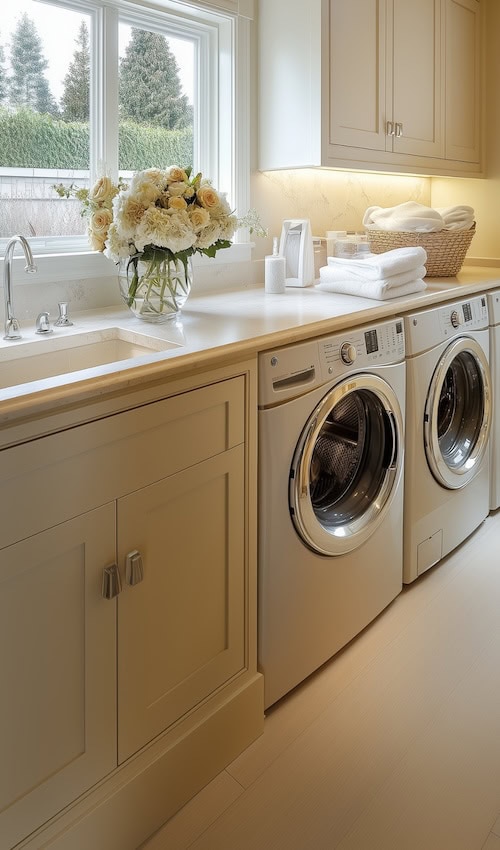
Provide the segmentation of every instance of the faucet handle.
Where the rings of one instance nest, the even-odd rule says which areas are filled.
[[[73,322],[69,319],[68,314],[68,302],[58,302],[59,311],[59,315],[57,320],[53,323],[57,326],[72,326]]]
[[[36,321],[36,334],[48,334],[53,332],[53,330],[50,326],[49,313],[45,311],[39,314]]]
[[[5,333],[3,339],[8,341],[9,340],[14,340],[21,339],[22,337],[20,332],[20,328],[18,320],[15,317],[11,316],[6,319],[5,324]]]

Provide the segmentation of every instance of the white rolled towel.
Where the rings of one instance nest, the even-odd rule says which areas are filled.
[[[465,205],[458,205],[442,208],[436,208],[443,218],[444,224],[444,229],[449,230],[468,230],[472,228],[475,217],[475,213],[472,207]]]
[[[365,212],[362,225],[368,230],[408,231],[415,232],[440,232],[444,227],[444,221],[442,216],[437,210],[413,201],[409,201],[389,208],[384,208],[377,206],[371,206]]]
[[[340,281],[344,283],[347,281],[357,282],[368,279],[361,276],[357,273],[353,275],[350,270],[341,265],[329,265],[319,269],[320,282],[335,282]],[[416,268],[373,280],[378,283],[382,284],[386,284],[387,288],[392,288],[403,285],[412,281],[426,276],[426,267],[422,265]]]
[[[417,272],[426,263],[427,255],[425,249],[419,246],[398,248],[358,260],[332,257],[328,257],[328,266],[322,268],[333,268],[341,271],[345,279],[367,279],[378,280],[388,278],[394,275],[410,271]],[[417,277],[416,273],[412,277]]]
[[[421,279],[414,279],[414,280],[402,285],[394,287],[388,287],[386,283],[377,280],[341,281],[327,281],[318,283],[315,288],[324,291],[361,297],[374,300],[386,300],[411,294],[423,291],[427,286],[425,282]]]

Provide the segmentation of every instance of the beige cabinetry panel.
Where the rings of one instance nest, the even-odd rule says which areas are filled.
[[[119,762],[123,761],[244,667],[244,465],[243,446],[233,449],[123,498],[118,502],[119,564],[125,564],[129,552],[138,550],[142,557],[144,579],[133,586],[125,583],[118,600],[118,640]]]
[[[374,151],[385,151],[424,156],[443,156],[444,136],[441,125],[441,71],[440,0],[392,0],[386,3],[379,0],[363,0],[355,4],[346,0],[333,0],[329,5],[329,109],[330,123],[329,146],[341,145]]]
[[[9,848],[116,767],[116,603],[101,596],[102,569],[115,559],[115,507],[109,504],[0,550],[0,678],[2,695],[0,702],[0,847]],[[29,511],[29,496],[27,492],[25,508]]]
[[[0,848],[11,847],[108,776],[116,791],[116,768],[168,730],[168,743],[158,749],[166,763],[176,762],[183,747],[192,752],[189,729],[200,743],[199,763],[185,768],[172,800],[161,800],[144,757],[136,779],[132,767],[128,769],[129,782],[158,796],[163,820],[212,776],[206,739],[218,706],[242,722],[215,757],[215,773],[239,753],[237,741],[253,741],[264,714],[255,714],[261,679],[256,669],[255,586],[255,562],[250,569],[249,516],[254,484],[249,482],[247,377],[244,373],[0,451],[0,485],[5,493],[0,528]],[[104,598],[103,570],[111,565],[120,577],[111,598]]]
[[[328,49],[329,61],[329,143],[385,151],[387,142],[386,129],[386,33],[387,25],[385,4],[377,0],[365,0],[355,3],[346,1],[329,3]]]
[[[346,167],[437,174],[479,174],[480,168],[481,69],[480,65],[481,5],[477,0],[364,0],[312,0],[305,16],[300,0],[277,0],[260,6],[259,18],[260,108],[260,169],[314,166]]]
[[[479,163],[481,154],[481,106],[481,4],[476,0],[446,0],[446,158],[473,163]]]
[[[388,12],[389,30],[387,57],[388,101],[386,111],[388,118],[388,138],[393,144],[387,148],[397,153],[425,157],[440,157],[444,156],[443,69],[443,48],[441,32],[441,0],[393,0]]]

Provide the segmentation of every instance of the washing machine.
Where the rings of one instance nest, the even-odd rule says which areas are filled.
[[[487,294],[488,311],[490,328],[490,365],[493,390],[493,407],[492,428],[490,436],[490,510],[497,510],[500,506],[500,290],[495,290]]]
[[[482,295],[454,303],[443,305],[406,316],[404,321],[407,359],[406,438],[404,540],[404,582],[408,584],[438,562],[471,534],[489,514],[489,438],[492,416],[492,392],[489,363],[489,336],[487,298]]]
[[[259,511],[258,664],[264,674],[265,706],[269,707],[347,644],[396,597],[402,588],[402,550],[405,366],[404,328],[402,318],[268,351],[259,356]]]

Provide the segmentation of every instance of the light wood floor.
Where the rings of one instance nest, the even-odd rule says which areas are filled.
[[[410,586],[351,644],[268,713],[263,735],[144,845],[143,850],[405,850],[500,850],[500,511],[491,517],[454,553]]]

